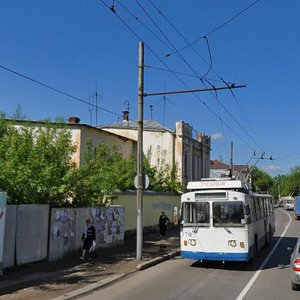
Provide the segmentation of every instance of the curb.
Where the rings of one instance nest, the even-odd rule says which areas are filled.
[[[50,299],[53,300],[66,300],[71,299],[77,297],[81,295],[97,289],[109,284],[114,281],[127,275],[125,274],[115,274],[97,282],[76,290],[55,298]]]
[[[100,288],[128,275],[129,274],[115,274],[97,282],[71,292],[55,298],[50,299],[52,300],[68,300],[79,296]],[[180,255],[182,251],[178,250],[168,254],[155,258],[149,261],[144,262],[137,265],[136,269],[139,271],[145,270],[162,262],[170,259]]]
[[[162,262],[170,259],[181,254],[181,252],[182,251],[178,250],[177,251],[158,257],[146,262],[144,262],[138,265],[137,266],[136,268],[140,271],[141,271],[156,265]]]

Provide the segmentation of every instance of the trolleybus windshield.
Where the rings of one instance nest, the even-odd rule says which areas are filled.
[[[184,202],[183,205],[183,220],[185,224],[196,224],[199,226],[209,226],[209,217],[210,215],[209,204],[208,202],[204,202],[200,201],[202,202],[194,202],[190,203]]]
[[[243,202],[241,201],[219,201],[217,202],[213,202],[213,226],[218,227],[224,226],[225,225],[229,227],[232,226],[244,226],[246,222],[245,223],[245,218],[243,208]]]

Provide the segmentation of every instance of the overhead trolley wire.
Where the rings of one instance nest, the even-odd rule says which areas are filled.
[[[227,108],[221,103],[216,95],[215,96],[215,97],[217,101],[224,109],[236,123],[240,128],[255,144],[261,148],[261,145],[258,144],[256,140],[253,139],[250,135],[241,125]],[[203,81],[205,80],[212,88],[216,88],[213,85],[204,78],[209,72],[212,68],[212,57],[208,39],[205,35],[204,39],[205,38],[207,45],[210,58],[209,70],[200,78],[198,77],[203,84],[207,87]],[[151,0],[148,0],[155,8],[164,18],[181,37],[188,43],[187,39],[181,33],[172,23]],[[200,54],[198,52],[194,47],[192,47],[195,52],[202,58]],[[176,50],[176,54],[180,56],[181,59],[182,55],[177,51]],[[230,88],[228,84],[226,82],[226,86]],[[138,3],[138,0],[135,1]],[[172,45],[174,48],[176,47]],[[140,3],[139,6],[141,6]],[[153,20],[152,17],[151,20]]]
[[[172,71],[168,66],[156,53],[139,35],[136,31],[131,28],[122,17],[118,14],[117,13],[115,9],[112,11],[110,6],[106,4],[104,0],[99,0],[100,2],[113,12],[116,17],[129,29],[129,31],[133,33],[139,40],[143,42],[149,51],[176,77],[187,89],[191,89],[181,78],[177,76],[177,74],[172,72]],[[242,141],[251,149],[254,150],[248,142],[232,128],[219,116],[216,113],[212,108],[195,93],[193,93],[196,98],[219,120],[232,132]],[[175,49],[176,49],[175,45],[171,46]]]
[[[208,64],[209,68],[207,72],[203,75],[201,79],[203,79],[203,80],[200,81],[206,86],[203,81],[204,80],[205,80],[211,87],[215,87],[204,77],[211,71],[209,70],[213,70],[214,72],[229,89],[232,94],[232,95],[237,102],[238,102],[231,88],[231,85],[226,82],[213,68],[212,65],[212,56],[209,43],[207,36],[217,30],[217,29],[223,27],[221,26],[220,26],[213,31],[210,32],[201,38],[204,38],[206,42],[208,49],[210,59],[210,63],[207,63],[207,62],[193,46],[184,36],[177,28],[153,2],[152,0],[148,0],[152,5],[158,12],[168,23],[178,34],[187,44],[189,44],[196,54],[203,60]],[[215,94],[216,99],[231,117],[238,125],[249,137],[262,151],[263,149],[262,145],[258,144],[257,141],[252,138],[247,131],[244,130],[244,129],[228,110],[219,100]],[[245,11],[255,4],[261,0],[258,0],[253,3],[246,8],[228,21],[222,25],[224,26],[231,21],[236,18],[240,15]],[[246,118],[252,129],[255,134],[257,135],[254,130],[249,120],[246,115]],[[179,54],[179,50],[173,53]]]
[[[204,77],[208,74],[211,69],[229,89],[232,95],[238,104],[241,110],[245,116],[251,128],[255,134],[257,137],[257,135],[252,125],[249,120],[249,119],[245,113],[237,100],[237,99],[231,88],[231,83],[225,81],[214,69],[212,65],[212,54],[211,54],[209,42],[207,36],[213,33],[235,19],[247,10],[261,0],[258,0],[254,2],[241,11],[229,20],[223,24],[219,26],[213,30],[209,32],[199,39],[198,40],[202,39],[203,37],[205,40],[207,45],[210,58],[210,63],[208,63],[193,46],[194,43],[190,43],[183,35],[172,23],[163,13],[153,2],[152,0],[148,0],[152,5],[164,18],[183,39],[195,52],[201,59],[209,65],[209,69],[203,77]],[[262,145],[259,145],[260,148],[263,149]],[[169,55],[166,56],[170,56],[170,53]],[[208,81],[207,82],[211,85]]]
[[[219,116],[208,106],[206,102],[201,99],[196,93],[193,93],[197,99],[201,101],[204,106],[206,106],[209,111],[218,119],[237,136],[246,144],[247,144],[250,149],[255,150],[250,146],[251,145],[247,142],[235,131]],[[143,40],[136,31],[131,28],[117,13],[115,9],[112,11],[117,18],[140,40],[143,41]],[[145,46],[151,51],[153,55],[157,57],[157,58],[162,64],[166,66],[169,71],[172,72],[170,69],[154,51],[144,42]],[[178,74],[173,73],[174,76],[181,82],[186,86],[186,88],[190,89],[190,88],[181,78],[176,75]],[[185,62],[189,65],[193,72],[197,75],[197,72],[188,64],[184,58],[180,55],[180,56],[183,60]],[[168,38],[162,33],[166,38],[173,48],[176,50],[176,48]],[[100,0],[105,6],[111,10],[111,6],[110,8],[103,0]],[[162,30],[155,24],[160,31]],[[149,18],[155,23],[152,19],[151,17]],[[139,2],[136,0],[137,4]],[[199,76],[198,74],[198,78],[200,79]],[[141,7],[140,3],[139,6]],[[244,133],[248,134],[247,132]],[[235,119],[234,120],[237,122]]]
[[[162,43],[168,48],[171,49],[167,43],[163,40],[152,30],[146,25],[134,14],[124,5],[123,5],[121,1],[117,0],[116,1],[121,7],[137,21],[145,28],[150,32]]]
[[[176,47],[173,43],[160,28],[153,19],[143,6],[142,6],[138,0],[135,0],[135,1],[138,5],[144,12],[148,17],[154,25],[165,38],[169,43],[173,49],[177,52],[177,48]],[[178,54],[178,55],[181,59],[191,70],[194,74],[198,76],[199,80],[202,81],[202,77],[204,76],[200,76],[187,60],[179,53]]]
[[[207,107],[211,112],[218,119],[237,136],[246,144],[247,144],[250,149],[254,150],[252,146],[247,142],[234,130],[219,116],[215,113],[211,107],[207,105],[207,103],[201,99],[198,95],[194,93],[194,95],[197,99],[201,101],[203,105]],[[148,44],[144,42],[145,46],[153,53],[162,64],[166,66],[169,71],[181,82],[189,89],[191,88],[179,77],[173,72],[170,69],[155,52],[151,48]],[[118,15],[115,9],[112,11],[125,26],[140,40],[143,41],[143,40],[136,31],[131,28],[126,22],[126,21]],[[146,11],[140,3],[136,0],[137,4],[141,7],[150,19],[171,45],[175,51],[176,50],[177,50],[175,46],[173,44],[157,25],[152,18]],[[231,117],[251,140],[260,147],[261,147],[249,134],[239,123],[233,116],[230,112],[229,114]],[[200,77],[190,64],[179,54],[180,58],[186,63],[199,79],[201,79]],[[111,8],[102,0],[100,0],[105,6],[111,10]],[[221,104],[227,112],[228,114],[228,110],[223,106],[225,105]],[[202,83],[205,85],[203,81],[202,79]],[[214,86],[210,84],[212,87]]]
[[[190,43],[188,41],[187,45],[178,50],[180,52],[185,49],[189,47],[191,47],[199,41],[206,36],[210,35],[214,33],[222,28],[237,18],[242,14],[245,12],[260,1],[261,0],[256,0],[241,11],[222,24],[213,29],[194,41]],[[171,55],[177,52],[173,52],[173,53],[168,54],[169,57]],[[152,0],[148,0],[150,1]]]

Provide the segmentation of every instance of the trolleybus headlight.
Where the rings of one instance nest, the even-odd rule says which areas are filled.
[[[232,247],[236,247],[237,245],[237,244],[236,240],[228,240],[228,245]]]
[[[194,239],[190,239],[189,242],[190,240],[190,245],[193,246],[197,245],[196,244],[196,240]]]

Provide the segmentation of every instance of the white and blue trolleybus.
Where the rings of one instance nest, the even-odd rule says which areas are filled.
[[[269,245],[275,230],[274,208],[271,195],[265,194],[252,193],[250,185],[239,180],[225,179],[214,179],[210,178],[195,182],[189,182],[187,188],[190,192],[184,193],[181,197],[181,254],[183,258],[199,260],[232,261],[248,261],[253,259],[261,247],[265,245]]]

